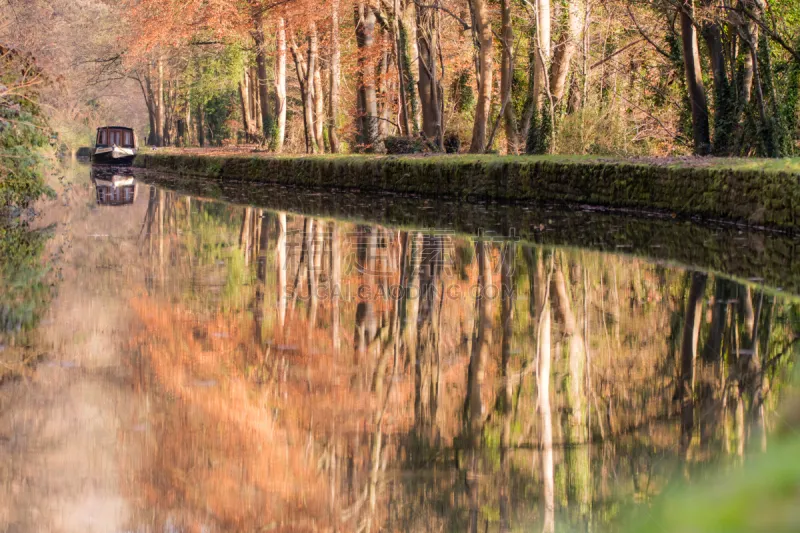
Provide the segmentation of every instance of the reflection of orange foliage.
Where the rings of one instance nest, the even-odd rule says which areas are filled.
[[[142,464],[133,465],[137,491],[156,529],[170,523],[198,531],[205,526],[227,531],[249,531],[269,524],[277,531],[356,530],[365,519],[379,524],[385,505],[365,505],[367,490],[378,492],[378,502],[388,495],[371,481],[378,419],[383,442],[379,463],[395,464],[407,455],[404,450],[414,423],[415,375],[413,356],[402,349],[402,337],[383,336],[371,344],[364,355],[353,354],[350,319],[359,300],[347,298],[338,303],[343,318],[341,351],[332,349],[331,300],[321,299],[314,324],[309,323],[308,301],[288,308],[283,328],[268,314],[264,315],[266,345],[258,344],[251,315],[231,310],[213,315],[197,314],[178,305],[142,297],[131,302],[143,326],[133,342],[142,357],[141,387],[151,405]],[[468,279],[447,281],[459,287],[462,298],[442,300],[440,355],[439,437],[446,446],[461,432],[461,416],[469,357],[467,339],[472,333],[470,289],[477,273],[470,271]],[[393,319],[393,300],[377,298],[372,303],[385,328]],[[376,371],[384,377],[380,398],[372,392]],[[377,289],[381,283],[347,277],[349,287],[366,282]],[[492,404],[493,386],[486,386],[485,405]],[[496,375],[494,360],[486,361],[489,376]],[[416,338],[416,323],[410,323],[408,334]],[[394,275],[387,284],[400,282]]]
[[[142,497],[141,509],[155,509],[154,527],[173,522],[194,530],[213,525],[223,530],[248,531],[264,525],[277,525],[276,531],[314,531],[338,529],[347,530],[371,511],[363,504],[369,479],[376,412],[386,406],[381,428],[385,439],[405,434],[413,422],[413,377],[395,374],[390,359],[387,371],[388,402],[370,392],[376,352],[366,361],[357,361],[348,353],[336,354],[331,347],[330,330],[324,327],[310,328],[303,310],[289,311],[279,342],[265,349],[256,344],[246,316],[234,313],[205,317],[143,297],[131,302],[144,328],[132,341],[142,355],[141,366],[152,381],[142,378],[139,386],[148,397],[151,407],[143,465],[135,465],[136,493]],[[382,454],[392,462],[397,452],[388,440]],[[338,462],[331,471],[331,456]]]
[[[291,411],[295,423],[303,425],[302,430],[325,436],[362,431],[376,404],[368,392],[369,386],[350,355],[337,357],[333,355],[329,330],[319,328],[311,329],[303,311],[287,317],[284,333],[284,345],[278,347],[274,357],[283,361],[287,368],[285,375],[280,376],[278,387],[280,398]]]
[[[245,532],[270,523],[279,526],[273,531],[308,531],[322,529],[328,503],[322,481],[308,457],[308,440],[290,420],[275,422],[277,403],[271,386],[256,388],[246,378],[235,360],[247,352],[236,348],[247,344],[237,329],[221,318],[213,319],[200,330],[196,318],[190,314],[156,305],[151,300],[139,299],[132,303],[145,327],[136,341],[158,387],[166,393],[166,399],[153,398],[159,409],[157,415],[151,418],[150,434],[154,439],[147,448],[145,465],[139,475],[147,508],[155,508],[159,526],[171,521],[181,523],[198,531],[206,524]]]

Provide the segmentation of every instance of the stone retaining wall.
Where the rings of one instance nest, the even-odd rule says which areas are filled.
[[[800,177],[793,172],[727,168],[710,165],[650,165],[643,163],[584,158],[512,157],[483,156],[383,157],[356,156],[320,157],[272,157],[196,155],[165,152],[139,154],[134,165],[158,171],[215,178],[278,183],[287,185],[417,194],[462,199],[488,199],[511,202],[559,201],[625,208],[665,211],[685,216],[697,216],[793,231],[800,229]]]

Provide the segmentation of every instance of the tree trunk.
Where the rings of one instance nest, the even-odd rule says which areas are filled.
[[[154,110],[149,109],[148,112],[149,125],[150,131],[147,140],[147,144],[153,146],[153,145],[157,146],[156,125],[156,114]]]
[[[278,153],[282,151],[285,139],[287,112],[287,89],[286,85],[287,51],[286,33],[285,20],[281,17],[278,21],[278,26],[276,34],[277,42],[277,57],[275,86],[276,90],[276,108],[275,112],[277,121],[274,142],[274,150]]]
[[[324,128],[326,123],[324,95],[323,89],[321,68],[318,63],[314,73],[314,133],[316,144],[320,153],[324,152],[325,143],[324,140]]]
[[[536,43],[536,38],[537,32],[530,28],[528,42],[528,86],[519,126],[519,141],[525,143],[528,137],[529,130],[536,110],[538,96],[536,80],[538,65],[538,47]],[[535,28],[535,24],[531,23],[532,28]]]
[[[732,131],[735,125],[734,121],[735,109],[735,100],[728,77],[725,56],[725,51],[722,39],[722,30],[719,23],[713,19],[703,24],[703,36],[708,49],[714,84],[714,136],[712,146],[715,155],[725,155],[730,153],[732,147],[731,143]],[[707,5],[710,0],[704,0]]]
[[[332,0],[331,41],[330,73],[329,104],[328,122],[329,138],[331,153],[338,153],[340,149],[339,141],[337,131],[337,121],[339,110],[340,63],[341,59],[339,28],[339,0]]]
[[[357,90],[357,99],[358,115],[357,120],[358,142],[366,152],[375,151],[378,140],[378,112],[376,88],[376,69],[374,47],[375,41],[374,37],[376,18],[374,11],[368,3],[358,2],[355,7],[355,26],[358,51]]]
[[[743,21],[740,30],[745,41],[742,69],[742,81],[740,99],[743,107],[747,105],[751,100],[756,68],[757,54],[750,52],[750,48],[757,49],[759,28],[755,22],[748,16],[742,14],[741,16]],[[742,0],[742,7],[755,15],[758,7],[756,0]]]
[[[160,53],[157,60],[157,66],[158,78],[156,92],[157,92],[156,99],[156,146],[163,146],[164,140],[165,111],[164,90],[164,77],[163,58]]]
[[[261,106],[261,101],[259,93],[258,76],[257,67],[250,67],[249,75],[251,91],[251,114],[254,118],[254,125],[257,131],[263,135],[264,128],[263,123],[263,118]]]
[[[304,133],[306,149],[306,153],[316,153],[316,145],[314,137],[313,104],[313,72],[316,62],[316,38],[315,25],[312,24],[312,32],[309,33],[308,40],[308,60],[307,62],[293,37],[292,42],[291,49],[295,65],[300,91],[303,113]]]
[[[702,76],[696,29],[693,22],[694,10],[694,0],[682,0],[680,12],[681,31],[686,81],[692,116],[694,148],[697,155],[703,156],[710,154],[710,138],[708,108]]]
[[[185,143],[188,147],[193,144],[193,131],[192,124],[191,101],[191,92],[189,92],[184,103],[185,107],[185,119],[186,134]]]
[[[493,71],[493,37],[491,21],[486,0],[470,0],[473,17],[473,27],[479,44],[478,63],[479,84],[472,138],[470,153],[483,153],[487,148],[486,143],[487,127],[491,106]]]
[[[405,30],[403,26],[402,14],[399,7],[399,0],[394,0],[392,5],[393,37],[393,41],[394,53],[398,75],[398,87],[400,134],[407,136],[411,135],[410,120],[407,89],[409,77],[408,66],[409,61],[405,39]]]
[[[577,50],[583,25],[583,17],[585,10],[581,0],[569,0],[567,8],[568,19],[566,31],[563,31],[556,48],[551,69],[550,88],[553,99],[556,104],[560,102],[565,94],[566,84],[571,68],[572,61]]]
[[[388,97],[390,80],[389,73],[391,62],[391,58],[388,50],[381,54],[378,69],[378,100],[379,116],[378,127],[379,137],[384,138],[388,135],[390,102]]]
[[[271,111],[269,107],[269,97],[267,81],[267,53],[264,32],[264,24],[262,15],[259,11],[255,18],[255,25],[254,38],[256,46],[256,60],[258,80],[258,89],[262,119],[264,136],[268,140],[272,138],[272,122]]]
[[[762,140],[763,152],[768,157],[777,157],[776,149],[773,139],[773,135],[770,118],[767,112],[766,102],[764,96],[764,87],[762,82],[759,62],[758,57],[758,43],[751,42],[747,43],[753,63],[753,74],[757,105],[761,124],[759,128],[760,136]]]
[[[418,82],[422,119],[422,131],[428,139],[433,140],[441,148],[443,144],[442,135],[443,126],[442,122],[443,112],[443,92],[440,79],[437,73],[438,69],[437,55],[438,49],[438,11],[435,7],[416,4],[416,34],[417,40],[419,77]]]
[[[150,70],[149,65],[147,71],[147,72],[139,76],[138,80],[148,112],[149,126],[148,136],[145,142],[146,144],[151,146],[155,144],[155,116],[154,97],[152,89]]]
[[[511,15],[511,0],[501,0],[501,33],[502,43],[500,97],[504,116],[507,148],[507,153],[518,153],[517,122],[516,115],[511,99],[512,95],[514,46],[514,36]]]
[[[293,58],[300,91],[300,99],[302,107],[302,112],[304,131],[304,136],[305,152],[309,153],[313,152],[311,146],[313,142],[311,138],[312,134],[311,130],[312,126],[309,122],[310,112],[309,106],[310,94],[310,89],[307,84],[307,67],[302,52],[297,45],[293,36],[292,41],[291,50]]]
[[[166,85],[164,97],[164,116],[162,134],[162,145],[165,146],[172,144],[172,133],[175,89],[173,83],[169,80],[163,81]]]
[[[550,0],[536,0],[536,30],[535,52],[534,85],[533,107],[534,113],[538,113],[541,107],[542,100],[542,96],[545,90],[547,74],[552,52],[551,35],[551,5]]]
[[[198,103],[197,114],[197,133],[198,143],[200,147],[204,147],[205,143],[205,137],[204,114],[204,110],[202,105]]]
[[[724,51],[722,40],[722,33],[719,25],[716,21],[712,21],[705,24],[703,31],[703,36],[706,42],[709,52],[709,56],[715,88],[727,85],[727,70],[725,62]],[[718,105],[719,101],[714,103]]]
[[[306,73],[306,107],[305,105],[306,118],[311,136],[311,153],[318,153],[323,150],[324,146],[322,142],[322,122],[317,129],[316,119],[322,117],[315,117],[315,110],[319,110],[323,102],[323,98],[322,94],[316,95],[317,84],[318,80],[321,93],[321,81],[319,81],[318,62],[318,37],[316,23],[311,23],[309,31],[309,44],[308,61]],[[323,115],[325,111],[320,111]]]
[[[246,70],[242,79],[240,79],[238,84],[241,107],[242,121],[243,127],[245,134],[245,142],[250,142],[252,135],[252,125],[249,106],[249,88],[247,84],[247,75]]]

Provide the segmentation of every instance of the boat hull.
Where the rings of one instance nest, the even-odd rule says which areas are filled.
[[[123,148],[120,148],[115,146],[111,148],[99,148],[95,150],[92,158],[92,162],[97,164],[116,165],[131,165],[136,154],[135,150]]]

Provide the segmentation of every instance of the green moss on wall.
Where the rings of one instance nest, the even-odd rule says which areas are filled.
[[[795,164],[779,163],[772,166],[755,166],[745,160],[722,160],[707,164],[682,164],[658,165],[645,162],[578,157],[508,157],[474,156],[396,157],[343,156],[337,157],[267,157],[182,154],[168,153],[139,154],[135,164],[148,169],[214,178],[277,183],[287,185],[417,194],[458,199],[490,199],[511,202],[561,201],[646,210],[662,210],[688,216],[698,216],[791,230],[800,229],[800,185]]]

